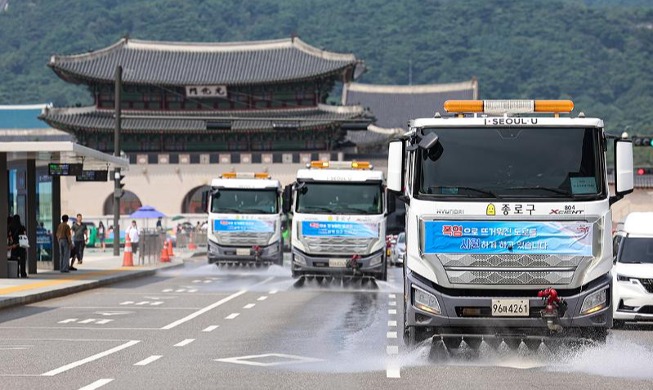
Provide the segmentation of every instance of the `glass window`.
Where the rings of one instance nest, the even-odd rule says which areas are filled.
[[[653,238],[647,237],[636,238],[628,237],[621,241],[621,252],[618,261],[622,263],[653,263]]]
[[[356,184],[334,183],[302,183],[298,191],[297,211],[302,213],[325,214],[378,214],[383,212],[382,201],[382,193],[380,184]]]
[[[276,214],[278,211],[278,194],[276,190],[230,189],[219,189],[219,191],[212,196],[211,209],[211,213],[235,213],[258,214]]]

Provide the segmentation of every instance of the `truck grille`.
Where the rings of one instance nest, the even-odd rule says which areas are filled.
[[[642,284],[649,293],[653,293],[653,279],[639,279],[641,284]]]
[[[302,239],[306,245],[310,253],[321,254],[368,254],[370,245],[376,240],[371,238],[358,238],[336,237],[310,237],[304,236]]]
[[[450,282],[454,284],[500,285],[565,285],[571,283],[574,275],[574,271],[486,271],[472,271],[446,270],[447,276]]]
[[[549,255],[477,255],[438,254],[438,257],[444,267],[467,267],[500,268],[532,268],[555,267],[571,267],[576,268],[582,261],[591,259],[591,257],[581,256]]]
[[[259,233],[245,232],[232,232],[228,233],[218,233],[217,236],[218,243],[222,245],[235,246],[249,246],[258,245],[263,246],[268,244],[273,234],[272,232]]]

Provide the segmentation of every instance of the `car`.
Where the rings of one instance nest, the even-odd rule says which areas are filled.
[[[614,327],[622,327],[626,321],[647,322],[653,322],[653,223],[653,212],[633,212],[626,217],[620,240],[613,270],[613,318]]]
[[[391,261],[389,262],[393,265],[403,264],[406,251],[406,239],[405,232],[398,233],[398,235],[395,243],[392,248]]]
[[[87,230],[88,240],[86,244],[86,247],[95,247],[96,244],[98,240],[97,237],[97,229],[94,222],[92,222],[82,221],[82,224],[86,226]]]

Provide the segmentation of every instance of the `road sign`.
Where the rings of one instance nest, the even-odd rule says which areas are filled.
[[[49,176],[77,176],[82,174],[83,170],[83,164],[79,163],[51,163],[48,165],[49,169]]]
[[[108,170],[83,170],[81,175],[76,175],[76,182],[106,182],[108,179]]]

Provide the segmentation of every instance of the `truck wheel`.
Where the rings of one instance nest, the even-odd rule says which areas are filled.
[[[283,258],[284,260],[283,252],[281,251],[277,260],[275,260],[275,264],[280,266],[283,267]]]
[[[407,347],[412,348],[430,337],[429,332],[425,328],[412,326],[404,327],[404,342]]]

